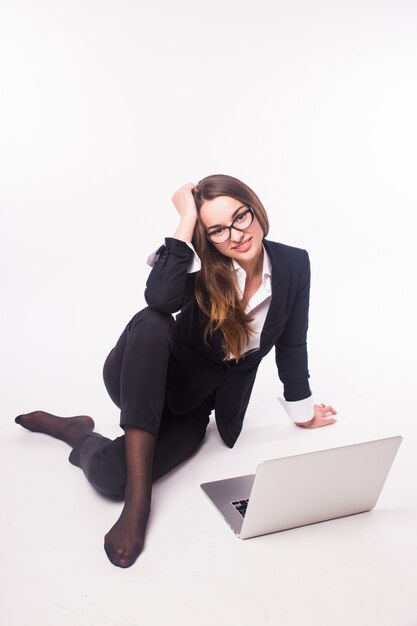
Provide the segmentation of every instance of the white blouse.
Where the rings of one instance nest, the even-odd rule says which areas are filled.
[[[272,297],[271,270],[271,263],[268,255],[264,247],[262,277],[262,281],[260,286],[257,291],[253,294],[244,312],[249,314],[254,318],[251,324],[252,333],[250,338],[246,347],[245,353],[260,347],[260,338],[267,315]],[[246,281],[246,272],[235,259],[231,259],[236,273],[236,280],[239,292],[243,298]]]

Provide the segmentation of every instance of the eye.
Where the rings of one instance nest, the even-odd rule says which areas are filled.
[[[244,220],[247,215],[249,211],[249,209],[246,209],[246,210],[239,214],[237,216],[234,221],[239,223],[240,222]]]
[[[224,227],[220,227],[210,232],[210,236],[216,236],[222,234],[226,229]]]

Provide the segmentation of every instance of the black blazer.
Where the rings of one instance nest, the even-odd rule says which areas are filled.
[[[312,395],[310,391],[306,339],[307,335],[310,280],[310,267],[308,254],[305,250],[266,240],[263,242],[271,261],[272,299],[261,335],[259,349],[250,352],[237,363],[233,360],[225,363],[221,342],[221,333],[217,331],[207,346],[202,338],[207,319],[198,306],[194,297],[194,286],[195,274],[186,274],[193,252],[187,244],[174,238],[166,238],[165,243],[158,251],[159,256],[146,282],[145,300],[151,309],[167,314],[181,311],[177,316],[177,336],[174,349],[170,362],[167,385],[167,401],[175,414],[187,413],[212,394],[217,426],[222,439],[229,447],[233,447],[240,433],[259,364],[263,357],[275,346],[278,375],[284,386],[284,398],[289,401],[301,400]]]

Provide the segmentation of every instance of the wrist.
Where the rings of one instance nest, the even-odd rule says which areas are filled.
[[[296,425],[300,427],[307,427],[311,426],[314,420],[314,417],[310,419],[310,420],[302,422],[295,422]]]
[[[173,236],[174,238],[191,243],[197,219],[196,215],[189,214],[191,215],[182,215],[178,226]]]
[[[180,215],[180,224],[187,225],[191,225],[194,227],[197,221],[197,214],[194,210],[194,212],[186,213]]]

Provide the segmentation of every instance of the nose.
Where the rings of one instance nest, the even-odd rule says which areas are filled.
[[[236,229],[235,230],[232,226],[231,231],[231,241],[237,243],[241,241],[244,236],[244,232]]]

